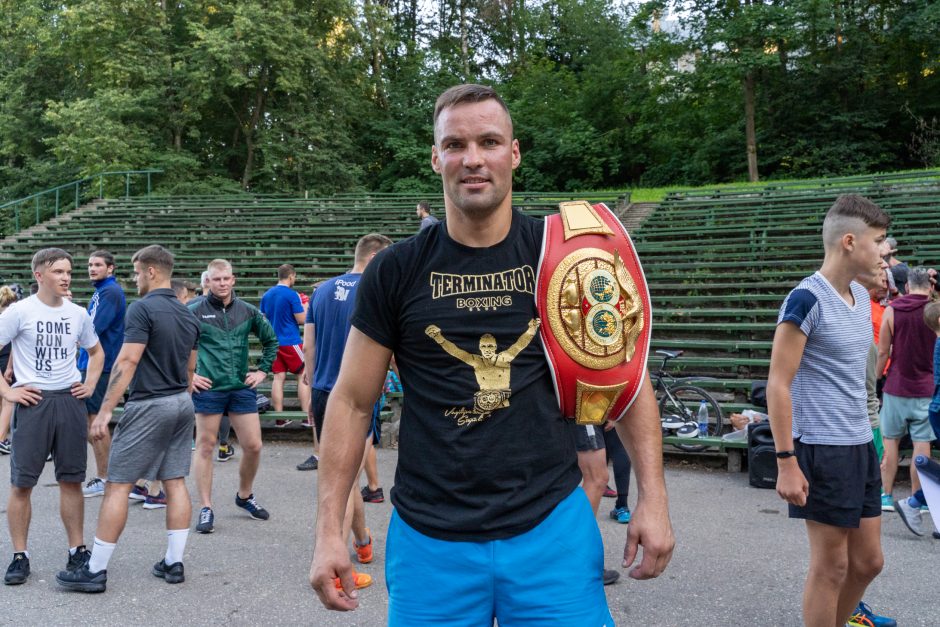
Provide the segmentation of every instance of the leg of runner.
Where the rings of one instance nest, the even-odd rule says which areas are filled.
[[[218,433],[221,414],[208,414],[196,413],[196,454],[193,461],[193,472],[201,507],[211,508],[212,504],[211,496],[213,473],[213,461],[216,451]]]

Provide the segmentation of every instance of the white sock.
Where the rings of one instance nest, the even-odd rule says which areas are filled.
[[[29,559],[29,552],[25,550],[23,551],[14,551],[14,556],[18,553],[23,553],[26,558]]]
[[[88,563],[88,570],[92,573],[97,573],[107,569],[108,563],[117,544],[105,542],[95,536],[91,557]]]
[[[69,548],[69,552],[70,556],[74,556],[77,551],[78,547],[77,546],[75,547],[71,547]]]
[[[177,530],[167,530],[167,535],[168,543],[165,558],[165,564],[171,565],[182,561],[184,552],[185,545],[188,538],[189,528]]]

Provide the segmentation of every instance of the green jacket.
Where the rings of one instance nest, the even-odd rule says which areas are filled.
[[[210,293],[207,297],[191,305],[190,309],[200,322],[200,335],[198,344],[197,373],[212,380],[212,391],[228,391],[246,388],[244,381],[248,371],[249,334],[253,333],[262,342],[263,352],[256,369],[270,374],[278,348],[278,340],[272,327],[257,308],[234,296],[228,307],[224,307],[221,301]]]

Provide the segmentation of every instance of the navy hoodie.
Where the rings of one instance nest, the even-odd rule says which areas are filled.
[[[124,335],[124,323],[126,308],[126,300],[124,292],[113,276],[100,281],[92,282],[96,289],[87,308],[105,355],[103,372],[110,372],[123,343]],[[88,364],[88,353],[82,348],[78,358],[78,370],[86,371]]]

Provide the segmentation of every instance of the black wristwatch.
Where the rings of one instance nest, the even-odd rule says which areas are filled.
[[[775,456],[779,459],[784,459],[795,456],[795,450],[789,450],[787,451],[777,451]]]

